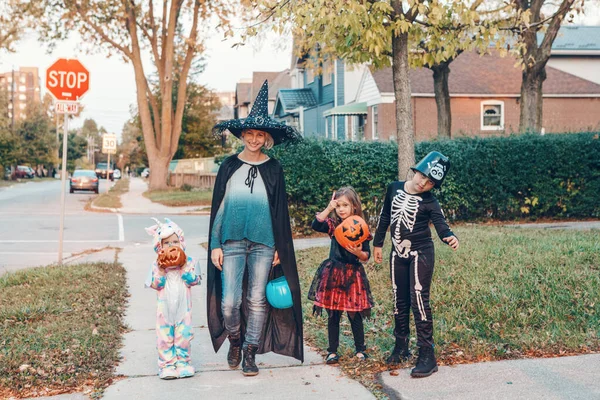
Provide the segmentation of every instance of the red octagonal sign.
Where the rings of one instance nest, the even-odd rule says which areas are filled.
[[[89,90],[89,71],[76,59],[68,59],[60,58],[46,70],[46,87],[58,101],[77,101]]]

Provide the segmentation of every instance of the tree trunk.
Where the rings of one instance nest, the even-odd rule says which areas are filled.
[[[392,64],[396,112],[397,137],[398,149],[398,175],[400,180],[406,179],[411,167],[414,165],[415,158],[414,153],[414,139],[412,115],[411,100],[411,92],[409,76],[408,49],[408,33],[402,33],[392,38],[393,54],[393,66]]]
[[[154,158],[149,158],[150,175],[149,182],[149,190],[163,189],[167,189],[167,179],[169,170],[169,166],[171,158],[167,155],[161,155]]]
[[[520,105],[520,120],[519,131],[523,133],[528,132],[534,132],[538,133],[541,131],[543,118],[543,90],[542,92],[543,83],[546,78],[546,74],[545,67],[539,68],[526,69],[522,75],[522,79]]]
[[[445,62],[430,68],[433,70],[434,86],[434,90],[437,109],[437,118],[438,136],[442,138],[451,138],[451,106],[450,101],[449,86],[448,82],[450,73],[449,64]]]

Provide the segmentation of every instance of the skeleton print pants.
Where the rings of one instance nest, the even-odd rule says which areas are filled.
[[[395,325],[394,334],[397,339],[406,339],[409,335],[409,320],[411,307],[414,315],[417,337],[417,346],[433,346],[433,329],[432,314],[429,301],[430,295],[430,289],[434,268],[434,250],[433,243],[430,245],[420,246],[418,250],[412,249],[402,256],[393,249],[390,258],[391,277],[394,297],[394,313]]]

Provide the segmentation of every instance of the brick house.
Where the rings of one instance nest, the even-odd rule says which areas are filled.
[[[518,131],[520,108],[521,69],[515,68],[516,60],[509,57],[503,58],[495,54],[481,56],[474,52],[467,52],[460,55],[450,66],[449,87],[451,99],[452,121],[452,137],[477,135],[484,136]],[[547,66],[547,78],[543,86],[544,96],[543,127],[546,132],[566,132],[600,130],[600,84],[576,76]],[[362,78],[356,102],[365,102],[367,106],[367,120],[365,131],[365,140],[390,140],[396,136],[395,105],[391,67],[373,72],[366,70]],[[416,141],[428,140],[437,137],[437,112],[434,93],[432,70],[421,68],[410,71],[414,131]]]

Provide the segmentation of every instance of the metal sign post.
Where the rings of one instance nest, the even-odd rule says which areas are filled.
[[[58,264],[62,266],[63,256],[63,248],[64,226],[65,201],[66,191],[66,176],[67,154],[68,123],[68,116],[64,114],[64,129],[63,140],[62,161],[61,184],[61,207],[60,216],[59,239],[58,260]]]
[[[89,89],[89,72],[78,60],[60,58],[46,70],[46,87],[58,102],[55,105],[55,111],[59,114],[64,114],[63,152],[62,157],[61,188],[61,205],[59,235],[58,264],[61,265],[63,260],[64,215],[65,209],[67,162],[68,120],[68,114],[77,114],[79,106],[77,102]],[[58,118],[57,120],[57,132],[58,130]]]

